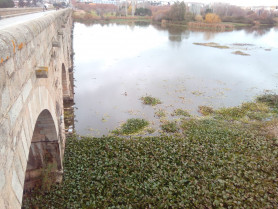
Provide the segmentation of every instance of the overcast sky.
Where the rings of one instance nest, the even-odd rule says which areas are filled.
[[[185,2],[199,2],[206,3],[219,2],[228,3],[232,5],[245,6],[278,6],[278,0],[185,0]]]

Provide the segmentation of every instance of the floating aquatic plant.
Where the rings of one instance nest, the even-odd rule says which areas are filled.
[[[118,135],[120,134],[124,134],[124,135],[136,133],[140,131],[145,128],[145,127],[149,125],[149,122],[143,119],[135,118],[131,118],[133,119],[129,119],[123,124],[122,124],[120,128],[113,131],[111,132]]]
[[[143,103],[143,104],[148,105],[154,106],[158,104],[159,104],[163,103],[157,98],[155,98],[151,96],[144,96],[146,97],[141,97],[141,99]]]

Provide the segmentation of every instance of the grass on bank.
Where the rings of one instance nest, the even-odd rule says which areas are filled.
[[[185,118],[181,120],[179,127],[181,131],[180,135],[139,138],[135,137],[129,138],[111,137],[93,138],[83,137],[79,141],[75,135],[67,139],[64,164],[64,180],[62,184],[53,186],[52,190],[44,192],[40,190],[34,192],[32,198],[23,200],[23,208],[124,208],[275,208],[278,204],[278,140],[277,135],[269,134],[267,127],[271,124],[277,128],[278,122],[278,95],[265,95],[257,98],[256,102],[245,103],[238,107],[226,108],[215,110],[208,116],[199,118]]]

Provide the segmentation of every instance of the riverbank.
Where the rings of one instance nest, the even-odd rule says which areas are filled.
[[[115,16],[109,15],[99,16],[94,13],[92,13],[86,12],[82,10],[78,10],[73,13],[73,17],[74,21],[84,23],[111,23],[125,23],[137,21],[151,22],[151,17],[147,16],[126,16],[128,17],[122,16]]]
[[[175,123],[176,129],[166,129],[159,137],[136,137],[129,134],[128,137],[114,136],[106,136],[99,138],[81,137],[73,135],[67,139],[64,168],[64,182],[60,185],[53,185],[50,191],[35,191],[32,198],[24,200],[23,204],[24,208],[104,208],[112,207],[131,208],[204,208],[223,207],[250,208],[274,208],[278,203],[278,184],[277,180],[278,166],[278,136],[277,132],[278,118],[278,95],[270,94],[258,97],[254,102],[243,103],[241,106],[214,110],[210,107],[202,106],[198,108],[203,117],[194,117],[187,114],[180,114],[180,121]]]
[[[164,25],[164,26],[168,25],[172,26],[187,27],[193,30],[197,30],[220,31],[230,31],[234,29],[238,29],[248,27],[269,27],[274,26],[276,25],[261,24],[257,25],[253,25],[249,23],[231,22],[212,23],[208,23],[193,21],[187,22],[189,21],[170,21],[162,20],[161,22],[155,21],[153,20],[151,16],[125,16],[105,15],[101,16],[97,15],[93,12],[87,12],[83,10],[77,10],[73,12],[73,17],[76,22],[85,23],[83,24],[104,23],[121,23],[142,22],[146,22]],[[277,26],[277,19],[275,19]]]

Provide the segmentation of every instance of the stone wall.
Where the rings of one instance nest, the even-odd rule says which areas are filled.
[[[72,52],[71,40],[72,26],[71,9],[64,9],[44,16],[35,20],[10,27],[0,31],[0,142],[0,208],[10,208],[15,209],[21,207],[25,176],[31,144],[37,140],[43,140],[55,138],[57,143],[49,150],[54,150],[59,149],[59,155],[60,165],[62,165],[65,141],[63,114],[63,97],[69,97],[73,93],[69,93],[72,88],[69,81],[70,73],[72,66],[71,56]],[[47,117],[38,117],[45,111],[49,112]],[[46,129],[36,132],[34,127],[40,128],[45,127]],[[62,71],[63,67],[65,71],[63,75]],[[45,150],[47,151],[49,146],[46,146]],[[37,125],[43,123],[44,126]],[[52,133],[48,133],[51,129]],[[37,153],[31,155],[37,155]]]

